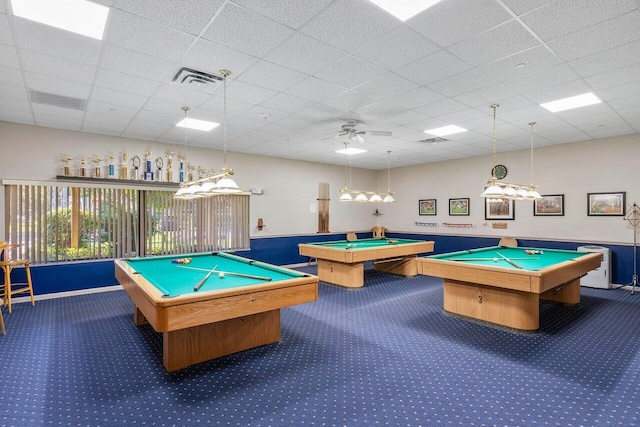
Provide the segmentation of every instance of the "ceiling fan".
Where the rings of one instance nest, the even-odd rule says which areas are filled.
[[[341,131],[335,136],[338,137],[347,136],[351,140],[355,142],[361,143],[366,142],[362,135],[392,136],[392,132],[388,131],[361,130],[356,127],[360,124],[355,120],[349,120],[341,126]]]

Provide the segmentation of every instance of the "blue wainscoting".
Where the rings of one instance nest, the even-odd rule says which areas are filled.
[[[114,264],[112,260],[104,261],[80,262],[64,264],[33,266],[31,268],[34,291],[36,295],[82,290],[117,285],[114,272]],[[345,233],[324,234],[251,239],[251,250],[238,252],[239,255],[277,265],[305,264],[309,259],[298,254],[298,244],[345,239]],[[435,241],[434,254],[498,245],[499,238],[454,236],[450,235],[398,233],[387,232],[387,237],[427,240]],[[633,247],[621,245],[598,245],[610,248],[612,257],[612,283],[620,285],[631,283],[633,275]],[[518,239],[519,246],[528,247],[575,250],[580,246],[594,244],[590,242],[559,242],[555,241]],[[24,268],[13,270],[12,282],[25,282]],[[357,233],[359,239],[371,237],[370,232]]]

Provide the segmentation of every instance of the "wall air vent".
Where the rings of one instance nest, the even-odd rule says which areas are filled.
[[[172,83],[189,87],[191,89],[203,90],[209,92],[215,89],[216,83],[223,81],[223,77],[218,75],[201,71],[186,67],[181,67],[172,79]]]
[[[87,100],[85,99],[74,98],[60,95],[49,93],[32,90],[30,90],[30,96],[31,102],[41,104],[49,105],[64,108],[85,111]]]
[[[435,138],[430,138],[418,141],[418,142],[431,144],[433,143],[437,143],[449,141],[450,140],[440,137],[433,137]]]

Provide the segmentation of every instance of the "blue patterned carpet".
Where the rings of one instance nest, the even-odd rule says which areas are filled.
[[[319,301],[282,310],[282,342],[225,357],[170,374],[162,368],[162,337],[148,326],[138,327],[132,323],[133,304],[124,291],[87,295],[15,305],[13,314],[4,313],[8,334],[0,337],[1,382],[0,387],[0,426],[74,425],[89,426],[159,425],[284,426],[552,426],[640,426],[640,296],[621,290],[582,289],[582,305],[571,308],[548,305],[541,306],[541,329],[535,334],[518,333],[464,320],[442,312],[442,280],[424,276],[408,278],[380,274],[368,268],[364,289],[351,290],[321,283]],[[302,269],[314,273],[315,267]]]

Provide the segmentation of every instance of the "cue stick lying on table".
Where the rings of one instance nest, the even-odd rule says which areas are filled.
[[[495,258],[460,258],[450,259],[450,261],[487,261],[498,260],[498,259],[494,257]],[[540,258],[536,257],[530,257],[526,258],[522,257],[524,258],[509,258],[512,260],[536,260]]]
[[[271,281],[272,279],[270,277],[253,275],[238,273],[223,271],[217,270],[216,272],[220,273],[224,273],[226,275],[255,279],[267,281]],[[202,271],[208,271],[210,270],[194,267],[178,266],[178,268],[179,268]],[[206,281],[206,277],[204,280]],[[213,270],[210,271],[213,272]]]
[[[217,265],[212,269],[211,269],[203,279],[194,287],[194,291],[198,291],[202,286],[214,272],[217,269],[218,265]]]
[[[519,269],[522,269],[522,267],[518,264],[513,261],[507,257],[498,252],[495,253],[498,255],[508,262],[513,266]]]

